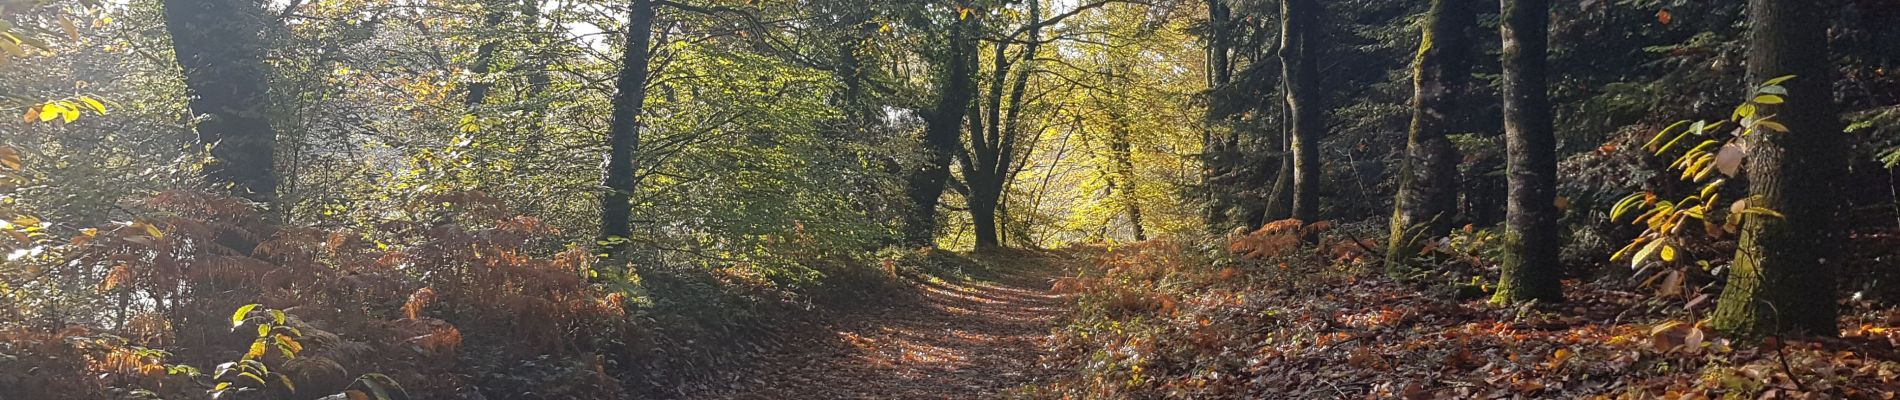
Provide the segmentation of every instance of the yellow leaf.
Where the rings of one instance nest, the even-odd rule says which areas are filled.
[[[1764,94],[1755,97],[1752,101],[1759,104],[1780,104],[1784,103],[1784,99],[1780,96],[1775,95]]]
[[[1612,254],[1611,259],[1613,261],[1620,259],[1631,250],[1636,249],[1647,241],[1648,237],[1640,237],[1629,244]]]
[[[248,304],[237,309],[231,317],[232,327],[234,328],[241,326],[251,311],[260,306],[260,304],[252,303],[254,304]]]
[[[1661,250],[1660,255],[1661,259],[1667,262],[1674,262],[1677,256],[1677,250],[1674,246],[1664,245]]]
[[[100,114],[103,115],[107,113],[107,109],[103,103],[93,98],[83,96],[79,98],[80,101]]]
[[[1664,245],[1666,241],[1662,240],[1657,240],[1650,243],[1644,247],[1632,258],[1631,267],[1636,268],[1640,267],[1650,256],[1658,251]]]
[[[1741,212],[1744,214],[1762,215],[1777,218],[1785,218],[1785,215],[1771,209],[1760,207],[1748,207]]]
[[[1759,128],[1763,128],[1783,133],[1789,132],[1789,128],[1782,124],[1771,120],[1756,121],[1755,126]]]
[[[47,122],[59,118],[64,111],[64,108],[54,103],[49,103],[42,106],[39,113],[38,118],[40,122]]]
[[[1736,120],[1740,120],[1752,117],[1756,114],[1757,106],[1752,103],[1744,103],[1736,108],[1731,118]]]

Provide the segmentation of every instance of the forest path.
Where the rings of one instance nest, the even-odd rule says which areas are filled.
[[[1044,345],[1066,304],[1050,292],[1050,279],[1060,273],[1054,255],[1011,252],[1008,256],[992,257],[996,271],[976,274],[969,280],[932,279],[916,283],[915,296],[901,296],[885,304],[873,304],[837,315],[806,345],[792,345],[780,353],[768,355],[758,374],[738,392],[712,395],[708,398],[779,400],[804,399],[990,399],[1008,396],[1011,390],[1046,379],[1052,373],[1039,365]]]

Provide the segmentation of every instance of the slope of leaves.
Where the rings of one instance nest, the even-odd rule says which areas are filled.
[[[1570,281],[1570,304],[1493,309],[1477,299],[1462,300],[1454,293],[1394,282],[1370,272],[1369,259],[1327,255],[1341,250],[1324,242],[1315,250],[1286,245],[1281,253],[1248,252],[1236,258],[1224,251],[1199,249],[1192,243],[1153,242],[1099,253],[1056,288],[1077,293],[1077,312],[1052,342],[1057,356],[1048,361],[1069,371],[1050,391],[1066,398],[1356,398],[1453,399],[1482,398],[1886,398],[1900,388],[1900,362],[1894,362],[1900,312],[1866,313],[1843,323],[1843,340],[1738,341],[1719,337],[1698,325],[1647,311],[1647,297],[1615,289],[1615,284]],[[1269,234],[1222,239],[1236,249],[1249,247]]]

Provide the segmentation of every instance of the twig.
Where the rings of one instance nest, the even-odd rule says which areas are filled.
[[[1377,252],[1365,246],[1362,240],[1355,235],[1351,233],[1349,228],[1342,226],[1339,230],[1353,242],[1355,246],[1368,253],[1379,256],[1383,262],[1381,265],[1390,265],[1391,260],[1388,259],[1386,254],[1382,252]]]
[[[1781,338],[1777,336],[1770,336],[1769,338],[1774,341],[1774,347],[1783,370],[1789,377],[1800,391],[1807,392],[1808,390],[1802,380],[1793,370],[1787,358]]]

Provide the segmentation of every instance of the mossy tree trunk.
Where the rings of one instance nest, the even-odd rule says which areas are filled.
[[[1504,256],[1499,284],[1491,302],[1498,304],[1532,300],[1548,302],[1562,301],[1559,222],[1561,210],[1556,207],[1556,146],[1547,85],[1549,6],[1547,0],[1504,0],[1500,28],[1502,43],[1503,123],[1507,145],[1508,188]]]
[[[1387,254],[1388,270],[1397,273],[1405,267],[1406,261],[1414,258],[1422,241],[1448,231],[1458,200],[1458,152],[1447,136],[1454,130],[1454,118],[1460,96],[1465,95],[1470,70],[1468,30],[1477,23],[1470,0],[1432,0],[1414,64],[1414,86],[1413,111],[1394,210]]]
[[[1743,223],[1736,256],[1710,325],[1717,330],[1744,337],[1798,333],[1826,336],[1838,335],[1835,272],[1841,262],[1839,248],[1842,237],[1835,218],[1840,206],[1836,183],[1844,171],[1843,150],[1845,139],[1832,102],[1827,36],[1826,8],[1806,0],[1750,0],[1748,4],[1748,80],[1753,84],[1788,75],[1796,76],[1785,83],[1788,93],[1786,104],[1762,105],[1757,115],[1769,115],[1790,129],[1785,133],[1767,131],[1751,136],[1747,144],[1746,173],[1749,180],[1750,206],[1772,208],[1785,216],[1781,218],[1749,216]]]
[[[240,0],[166,0],[162,2],[164,21],[190,97],[188,106],[194,117],[198,145],[210,149],[211,162],[203,168],[206,179],[214,185],[228,185],[233,194],[271,207],[277,200],[278,179],[275,168],[276,133],[268,117],[268,108],[271,103],[268,71],[263,61],[261,32],[267,32],[261,10],[255,2]]]
[[[1318,187],[1320,180],[1319,142],[1328,127],[1326,109],[1321,100],[1318,59],[1326,44],[1317,24],[1325,19],[1322,7],[1314,0],[1284,0],[1282,4],[1282,34],[1279,52],[1286,85],[1284,92],[1289,115],[1290,132],[1288,146],[1292,160],[1291,201],[1292,218],[1310,222],[1318,219]]]

